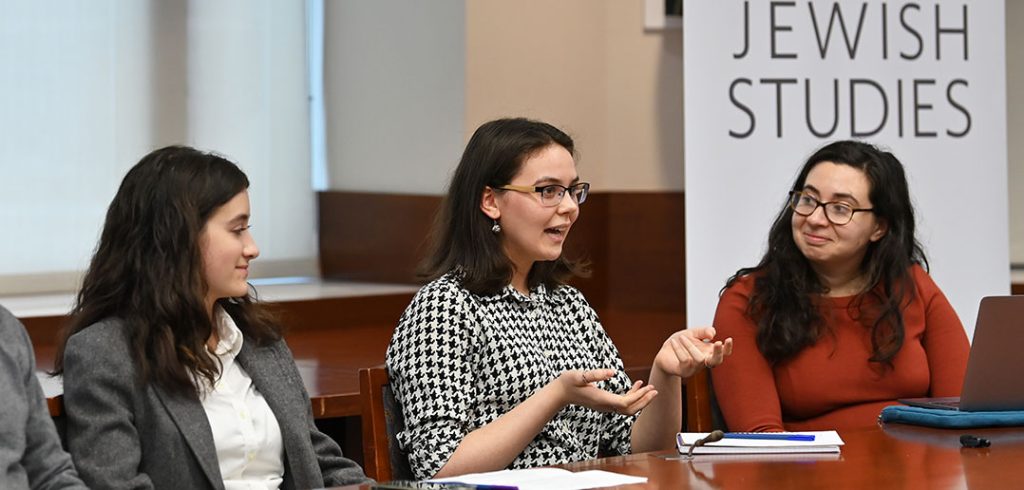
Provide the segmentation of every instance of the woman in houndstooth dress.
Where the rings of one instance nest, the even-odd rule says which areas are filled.
[[[572,138],[549,124],[525,119],[501,119],[484,124],[474,133],[453,176],[433,236],[433,250],[425,265],[425,273],[432,281],[421,289],[399,321],[386,356],[392,385],[405,417],[406,428],[397,435],[417,478],[439,477],[493,470],[551,465],[594,458],[601,454],[621,454],[671,448],[681,424],[681,379],[703,368],[718,365],[731,350],[732,340],[716,341],[713,327],[682,330],[667,338],[653,362],[649,385],[629,381],[618,352],[580,292],[564,282],[581,271],[581,265],[562,256],[563,244],[589,192],[589,184],[578,180]]]

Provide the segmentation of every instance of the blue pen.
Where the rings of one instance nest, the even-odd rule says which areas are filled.
[[[815,435],[811,434],[797,434],[775,433],[726,433],[723,438],[730,439],[770,440],[795,441],[815,441]]]

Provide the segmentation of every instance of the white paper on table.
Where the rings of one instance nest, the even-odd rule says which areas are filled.
[[[647,478],[599,470],[592,470],[576,472],[555,468],[534,468],[518,470],[505,470],[493,472],[470,474],[454,477],[430,480],[432,482],[457,482],[481,485],[504,485],[517,487],[521,490],[578,490],[641,483],[645,483]]]

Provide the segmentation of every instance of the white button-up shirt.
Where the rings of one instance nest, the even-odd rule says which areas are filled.
[[[284,470],[282,437],[278,421],[263,397],[256,389],[249,375],[235,361],[243,343],[243,335],[231,317],[219,307],[215,307],[216,327],[219,333],[219,342],[212,355],[220,360],[222,371],[212,390],[207,389],[201,400],[210,424],[215,445],[220,469],[226,490],[241,489],[277,489],[282,482]]]

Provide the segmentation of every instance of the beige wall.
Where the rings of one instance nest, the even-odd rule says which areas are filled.
[[[466,3],[466,138],[479,124],[498,117],[525,116],[545,120],[569,132],[578,141],[581,177],[593,183],[598,190],[659,190],[682,189],[682,36],[679,30],[645,32],[643,26],[643,0],[579,0],[563,1],[529,0],[513,2],[498,0],[474,0]]]
[[[613,190],[683,190],[683,85],[682,30],[643,31],[643,0],[608,1],[607,38],[608,116],[607,120],[608,152],[606,180],[603,186]]]
[[[444,66],[464,55],[464,106],[461,126],[451,121],[452,114],[444,113],[444,134],[458,131],[458,137],[444,136],[443,151],[433,153],[430,162],[417,162],[430,170],[424,179],[406,179],[406,192],[435,194],[443,192],[439,179],[445,178],[456,162],[462,145],[478,125],[496,117],[520,115],[546,120],[567,130],[576,138],[581,155],[581,177],[591,181],[598,190],[683,190],[682,39],[681,30],[647,31],[643,30],[643,0],[518,0],[472,0],[464,3],[465,52],[446,55]],[[1008,1],[1006,5],[1010,248],[1010,262],[1024,264],[1024,48],[1024,2]],[[395,181],[396,171],[413,165],[404,160],[371,166],[364,161],[373,155],[369,150],[340,162],[331,154],[332,189],[388,191],[382,184]],[[340,70],[358,70],[368,59],[362,56]],[[373,114],[356,114],[350,130]],[[419,70],[431,69],[424,64],[417,64]],[[443,97],[457,98],[445,91]]]
[[[1007,98],[1008,167],[1010,258],[1011,264],[1024,264],[1024,2],[1012,0],[1006,2],[1006,52]]]
[[[402,0],[362,0],[325,3],[324,79],[329,187],[336,190],[438,195],[443,193],[451,170],[457,162],[463,146],[465,58],[464,27],[465,0],[432,0],[428,2],[410,2]]]
[[[330,189],[440,195],[466,141],[479,124],[498,117],[523,116],[545,120],[569,132],[578,141],[581,177],[592,182],[598,190],[682,190],[682,38],[680,29],[645,32],[643,25],[643,0],[522,0],[450,0],[421,7],[411,16],[404,1],[326,3],[325,78]],[[392,29],[380,30],[383,23],[391,23]]]

